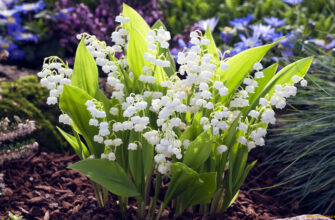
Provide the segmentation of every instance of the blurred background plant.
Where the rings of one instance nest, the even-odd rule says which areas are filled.
[[[323,49],[313,44],[308,43],[301,46],[305,47],[304,54],[316,56],[315,62],[312,66],[311,71],[312,74],[307,75],[310,84],[307,89],[299,92],[299,95],[290,100],[288,103],[291,107],[291,111],[287,113],[282,113],[278,120],[281,127],[274,127],[268,139],[267,146],[262,149],[270,154],[262,164],[264,168],[264,172],[268,170],[280,170],[276,180],[276,186],[282,188],[282,192],[276,196],[290,204],[297,200],[299,205],[310,213],[335,214],[335,111],[335,60],[334,55],[330,52],[326,53]]]
[[[169,2],[161,1],[168,28],[172,30],[174,36],[175,46],[175,54],[186,46],[185,42],[190,31],[199,28],[204,30],[208,25],[213,32],[214,36],[218,42],[220,37],[223,44],[218,45],[221,49],[228,50],[233,50],[232,55],[245,49],[267,43],[287,34],[287,40],[281,42],[281,52],[276,52],[277,56],[285,56],[300,55],[296,53],[302,49],[294,47],[300,44],[295,45],[290,42],[293,38],[297,38],[303,41],[307,40],[316,44],[327,50],[331,49],[335,47],[334,33],[335,27],[334,19],[335,1],[319,0],[312,1],[294,0],[223,0],[217,1],[213,0],[203,1],[199,0],[193,1],[170,0]],[[181,28],[187,26],[186,30]]]
[[[94,1],[89,1],[89,5],[68,0],[60,0],[55,3],[56,9],[61,10],[65,8],[72,8],[72,10],[67,16],[63,16],[54,28],[54,32],[58,34],[60,46],[66,50],[66,56],[73,57],[78,43],[76,36],[79,33],[86,32],[97,37],[100,40],[106,41],[107,43],[111,43],[111,34],[117,26],[115,22],[114,17],[120,13],[122,9],[122,2],[126,3],[138,11],[151,26],[157,19],[162,19],[162,13],[160,9],[160,4],[158,4],[157,0],[144,0],[140,1],[132,0],[104,0]],[[80,1],[83,2],[88,2],[86,1]]]
[[[34,121],[29,120],[23,121],[18,116],[14,116],[12,121],[7,118],[0,120],[0,167],[4,162],[16,159],[21,159],[30,155],[38,149],[38,144],[32,136],[32,134],[36,131],[36,126]]]
[[[0,113],[1,117],[8,117],[11,121],[16,116],[23,119],[27,118],[28,119],[34,120],[39,131],[32,134],[32,138],[38,141],[41,146],[44,150],[58,152],[63,150],[67,145],[56,129],[54,125],[61,126],[58,122],[58,116],[60,113],[57,108],[53,108],[45,104],[45,101],[48,96],[48,91],[40,86],[39,82],[36,76],[30,76],[22,78],[15,81],[7,81],[0,83]]]
[[[61,50],[56,39],[55,39],[51,28],[55,22],[59,19],[59,11],[53,9],[53,1],[34,0],[35,1],[25,0],[0,0],[0,50],[7,50],[9,54],[9,60],[5,61],[8,64],[13,64],[26,67],[35,68],[40,65],[40,60],[44,57],[55,53],[59,54]]]

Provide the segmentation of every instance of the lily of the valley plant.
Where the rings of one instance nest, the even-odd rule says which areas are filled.
[[[115,18],[120,24],[110,38],[114,44],[112,47],[85,33],[77,36],[80,41],[77,51],[73,71],[59,57],[49,57],[45,59],[42,71],[38,74],[41,78],[41,84],[51,90],[47,104],[58,104],[63,113],[58,119],[72,127],[73,135],[60,131],[82,160],[69,167],[83,173],[92,180],[99,204],[103,206],[108,200],[108,191],[118,196],[123,216],[129,197],[135,197],[137,201],[139,218],[159,218],[162,212],[167,206],[171,206],[177,215],[181,215],[186,208],[193,207],[192,211],[205,215],[223,212],[234,201],[249,171],[256,162],[246,165],[248,153],[253,147],[263,146],[268,124],[276,123],[274,108],[284,109],[288,97],[296,95],[297,89],[294,84],[300,82],[303,87],[308,83],[303,78],[313,59],[305,58],[289,65],[277,72],[277,63],[264,69],[260,62],[262,58],[276,43],[247,50],[226,60],[216,47],[209,30],[204,33],[199,31],[191,32],[190,36],[193,46],[178,54],[178,71],[169,51],[170,34],[161,22],[157,22],[150,28],[138,13],[128,6],[124,4],[122,14]],[[110,99],[98,88],[98,68],[108,75],[107,82],[114,90]],[[163,178],[170,181],[162,202],[158,200]],[[157,204],[161,208],[155,212]]]

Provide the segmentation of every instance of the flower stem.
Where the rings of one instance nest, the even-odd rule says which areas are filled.
[[[126,219],[125,218],[125,213],[123,199],[121,196],[118,197],[119,201],[120,210],[121,212],[121,216],[122,220]]]
[[[100,191],[98,186],[97,183],[96,184],[93,180],[92,182],[94,189],[98,204],[99,207],[104,207],[104,205]]]
[[[158,197],[160,190],[162,179],[161,175],[158,171],[156,177],[155,192],[155,193],[152,204],[150,214],[150,219],[153,219],[155,212],[156,205]]]

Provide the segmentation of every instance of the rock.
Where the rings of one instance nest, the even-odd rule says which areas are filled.
[[[317,214],[305,214],[307,215],[302,215],[294,217],[289,218],[285,218],[275,219],[276,220],[327,220],[332,218],[328,218],[328,217]]]

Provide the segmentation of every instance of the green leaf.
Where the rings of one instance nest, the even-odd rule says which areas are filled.
[[[190,143],[188,147],[184,156],[183,161],[186,165],[195,170],[201,166],[208,158],[212,150],[213,141],[213,137],[211,129],[208,129],[200,134],[194,141]]]
[[[187,128],[182,134],[180,137],[180,139],[183,143],[184,140],[188,140],[192,141],[196,139],[196,138],[203,130],[201,125],[200,124],[200,120],[202,116],[202,112],[198,111],[193,118],[192,123],[192,125]]]
[[[210,40],[210,45],[206,46],[206,49],[207,47],[209,53],[213,55],[214,60],[217,62],[219,62],[219,56],[217,48],[214,40],[212,36],[211,32],[209,28],[209,27],[208,25],[205,33],[205,37],[209,40]]]
[[[189,185],[189,188],[181,195],[182,205],[182,210],[185,210],[187,207],[199,204],[205,204],[210,202],[215,192],[216,188],[216,176],[217,178],[216,172],[211,172],[209,173],[203,173],[199,174],[199,178],[196,182],[191,185]]]
[[[283,85],[286,83],[289,85],[293,85],[292,78],[295,75],[302,77],[306,74],[312,62],[313,58],[314,57],[309,57],[297,61],[285,67],[276,74],[266,85],[261,92],[256,95],[254,99],[253,103],[249,103],[251,104],[248,111],[252,110],[253,109],[258,105],[258,101],[259,99],[268,95],[270,98],[274,91],[274,86],[278,84]]]
[[[228,70],[223,71],[221,70],[217,73],[221,75],[221,81],[226,82],[225,85],[228,89],[228,97],[235,93],[236,90],[240,85],[242,81],[252,68],[255,62],[259,62],[263,57],[277,42],[262,46],[249,49],[242,52],[228,59],[226,63],[228,64]],[[223,96],[221,99],[222,100],[226,99]]]
[[[66,140],[72,147],[80,159],[84,159],[83,156],[84,154],[85,158],[86,158],[90,156],[90,154],[86,147],[86,146],[83,142],[79,141],[81,142],[81,147],[80,147],[76,138],[76,137],[73,136],[62,130],[61,128],[57,127],[58,130],[63,136]]]
[[[89,120],[91,116],[85,104],[87,100],[92,100],[91,96],[81,89],[73,86],[68,85],[64,85],[64,88],[60,98],[60,107],[65,113],[69,115],[75,125],[74,127],[78,129],[78,131],[84,138],[89,148],[91,153],[93,153],[96,157],[100,157],[100,156],[104,151],[104,145],[98,143],[93,141],[93,136],[98,134],[98,128],[94,126],[89,126]]]
[[[278,67],[278,63],[276,63],[263,70],[264,77],[257,80],[258,85],[255,89],[254,93],[252,95],[250,92],[249,97],[249,102],[250,106],[254,106],[258,105],[259,101],[259,100],[261,97],[259,96],[264,89],[267,84],[273,77]],[[245,108],[243,112],[244,114],[242,115],[246,116],[249,112],[249,111],[253,109],[250,108]]]
[[[135,182],[137,187],[140,192],[144,181],[143,166],[142,150],[140,146],[139,147],[138,145],[137,150],[128,150],[128,158],[129,166],[130,170]],[[129,143],[136,142],[134,141],[139,141],[139,133],[132,130],[130,133],[129,139]]]
[[[172,165],[171,166],[171,180],[169,184],[169,186],[164,198],[163,207],[164,208],[170,201],[178,196],[187,189],[191,185],[195,182],[199,180],[199,174],[195,171],[187,166],[186,164],[178,162],[177,162]]]
[[[68,167],[68,168],[76,170],[82,173],[89,178],[95,182],[100,184],[114,194],[127,197],[134,196],[138,196],[139,194],[136,189],[134,185],[128,177],[126,173],[118,163],[105,159],[87,159],[78,162]]]
[[[147,48],[148,43],[146,39],[147,34],[150,29],[148,25],[142,17],[133,9],[127,5],[123,3],[123,15],[131,20],[125,24],[125,28],[129,31],[130,37],[128,43],[127,58],[129,66],[133,73],[138,77],[142,74],[142,68],[145,66],[150,66],[150,63],[144,59],[144,54],[148,51]],[[162,67],[157,66],[154,75],[156,82],[159,86],[161,82],[167,80],[167,76]]]
[[[163,68],[166,73],[169,77],[173,75],[176,71],[175,61],[174,60],[171,54],[169,49],[161,48],[160,46],[158,54],[159,57],[162,53],[165,56],[170,63],[170,67],[165,67]],[[168,30],[167,29],[163,23],[162,24],[161,20],[157,20],[152,27],[152,29],[158,29],[163,28],[164,30]]]
[[[76,53],[74,66],[73,73],[71,80],[71,85],[75,86],[82,89],[87,92],[90,96],[94,97],[97,89],[98,89],[98,70],[94,59],[86,47],[84,41],[86,40],[83,38],[78,46]]]

